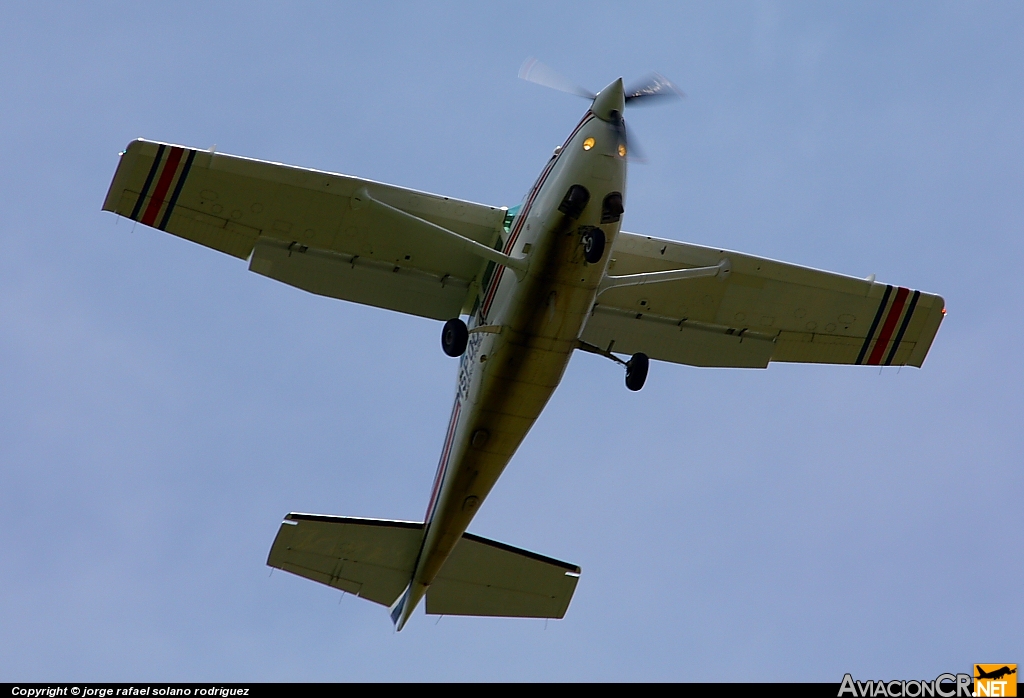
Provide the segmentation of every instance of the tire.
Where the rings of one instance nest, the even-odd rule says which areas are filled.
[[[641,353],[637,353],[627,362],[625,382],[628,389],[632,391],[639,391],[644,385],[647,377],[649,366],[649,357],[645,354]]]
[[[447,321],[444,326],[441,335],[441,343],[444,353],[452,357],[459,357],[465,352],[468,342],[468,329],[465,323],[459,318],[454,318]]]
[[[596,264],[602,259],[605,247],[605,243],[606,239],[603,231],[599,228],[589,228],[583,233],[581,241],[584,247],[584,258],[590,264]]]

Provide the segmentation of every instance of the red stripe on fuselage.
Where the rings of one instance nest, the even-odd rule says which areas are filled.
[[[883,355],[890,339],[902,313],[903,307],[909,294],[909,288],[899,287],[890,309],[874,347],[867,362],[868,365],[879,365]]]
[[[536,197],[561,154],[583,126],[596,115],[588,111],[566,140],[558,154],[551,158],[532,189],[523,207],[516,218],[516,223],[505,246],[503,251],[505,255],[510,255]],[[494,272],[483,302],[480,313],[480,318],[486,318],[492,304],[505,269],[504,265],[499,265]]]
[[[437,500],[443,481],[451,451],[461,408],[461,401],[456,399],[451,418],[448,431],[436,474],[434,483],[425,518],[425,522],[430,523],[433,514],[433,510]]]
[[[516,222],[503,249],[503,254],[510,254],[522,228],[538,192],[555,164],[557,157],[553,157],[539,177],[518,216]],[[497,291],[505,266],[500,264],[495,270],[487,290],[481,312],[481,317],[486,317]]]
[[[140,222],[150,226],[154,223],[178,168],[184,149],[177,147],[172,147],[163,170],[161,174],[151,200]]]

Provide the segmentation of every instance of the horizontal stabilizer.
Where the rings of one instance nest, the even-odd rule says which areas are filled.
[[[467,533],[462,537],[426,594],[426,612],[430,614],[550,618],[563,618],[574,593],[580,574],[579,566],[550,558]]]
[[[423,523],[290,513],[285,518],[269,554],[268,565],[342,590],[390,607],[409,583],[421,544]]]
[[[392,607],[410,583],[422,542],[424,523],[291,513],[286,516],[270,551],[268,565],[357,595],[383,605]],[[432,614],[553,618],[564,617],[581,573],[578,566],[467,533],[456,545],[427,592],[426,611]]]

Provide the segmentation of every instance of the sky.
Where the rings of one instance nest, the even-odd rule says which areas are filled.
[[[1024,249],[1024,4],[1010,2],[420,3],[10,3],[0,24],[0,655],[1,681],[221,681],[478,680],[839,681],[847,671],[859,679],[928,679],[982,662],[1024,662],[1022,326]],[[601,357],[577,354],[553,398],[474,520],[470,531],[581,565],[582,577],[565,619],[557,621],[416,616],[396,635],[385,608],[264,565],[280,520],[289,511],[414,520],[423,516],[453,396],[456,364],[439,349],[440,323],[311,295],[248,272],[244,262],[100,211],[120,151],[137,136],[354,175],[493,205],[515,205],[588,106],[584,101],[515,78],[530,55],[592,90],[658,70],[684,89],[686,100],[626,114],[649,162],[631,165],[624,230],[750,253],[942,294],[949,311],[922,370],[772,364],[767,370],[702,369],[654,362],[643,392],[625,390],[621,369]]]

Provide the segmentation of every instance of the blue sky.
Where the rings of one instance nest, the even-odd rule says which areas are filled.
[[[1024,8],[1018,3],[583,3],[281,4],[184,3],[8,4],[0,28],[0,657],[1,680],[812,680],[926,678],[981,662],[1023,662],[1021,365],[1024,249]],[[627,115],[650,163],[631,167],[625,230],[723,247],[941,293],[949,311],[923,370],[781,365],[762,371],[709,370],[655,363],[642,393],[627,392],[619,368],[596,356],[575,356],[554,398],[476,518],[471,531],[580,564],[584,575],[564,621],[416,617],[396,636],[383,608],[264,566],[279,520],[289,510],[413,520],[423,515],[452,397],[456,364],[439,351],[439,323],[311,296],[246,271],[245,263],[99,211],[121,148],[139,136],[346,173],[495,205],[514,205],[587,106],[583,101],[515,79],[520,63],[532,54],[594,91],[616,78],[663,71],[687,93],[686,101]]]

